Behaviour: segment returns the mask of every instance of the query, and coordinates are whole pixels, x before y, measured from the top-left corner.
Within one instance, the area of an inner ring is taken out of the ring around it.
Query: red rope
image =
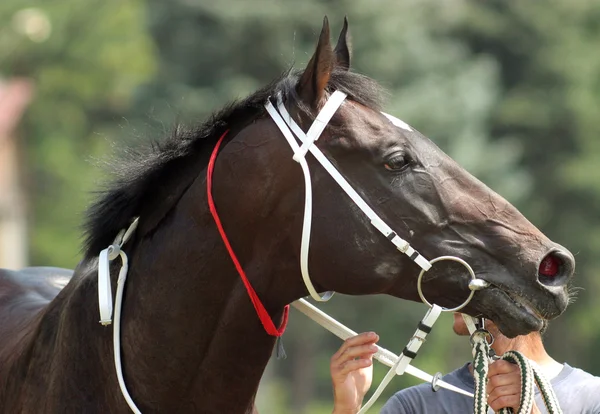
[[[285,305],[282,323],[279,328],[275,326],[269,314],[264,307],[250,283],[229,242],[217,212],[212,195],[212,178],[215,162],[221,143],[229,131],[227,129],[219,139],[211,155],[208,166],[207,173],[207,187],[208,205],[222,239],[237,270],[240,276],[260,320],[266,332],[271,336],[280,337],[284,332],[288,321],[289,305]]]

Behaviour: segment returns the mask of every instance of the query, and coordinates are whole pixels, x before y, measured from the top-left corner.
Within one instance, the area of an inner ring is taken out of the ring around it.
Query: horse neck
[[[142,405],[160,408],[160,412],[177,412],[196,411],[201,406],[203,412],[246,412],[252,410],[255,394],[276,340],[266,334],[208,212],[203,210],[198,223],[190,218],[198,219],[198,210],[207,205],[203,188],[195,184],[180,200],[168,225],[162,225],[151,236],[138,242],[130,256],[131,268],[124,299],[122,341],[125,376],[133,398]],[[287,257],[281,241],[267,230],[246,225],[240,229],[243,220],[230,215],[226,198],[218,197],[221,214],[230,239],[250,280],[276,325],[280,323],[284,305],[301,295],[301,286],[284,282],[281,274],[290,274],[290,268],[298,266],[292,256]]]
[[[133,238],[124,247],[130,266],[123,300],[121,342],[124,377],[131,396],[143,412],[172,412],[241,413],[252,412],[254,397],[276,340],[265,333],[208,211],[204,175],[200,175],[158,225],[150,231],[144,228],[144,213],[140,219],[140,225]],[[87,259],[79,265],[72,280],[46,309],[30,335],[24,350],[11,366],[10,389],[0,389],[0,401],[5,402],[1,394],[14,395],[14,412],[21,411],[21,394],[34,395],[40,389],[46,389],[45,398],[27,402],[26,411],[39,412],[50,409],[62,413],[67,405],[82,412],[125,412],[127,408],[118,388],[112,357],[112,326],[103,327],[98,322],[96,261]],[[215,171],[214,196],[227,234],[253,286],[277,326],[280,322],[284,305],[303,295],[304,291],[293,250],[285,238],[291,231],[283,219],[274,217],[272,202],[264,192],[280,193],[263,182],[252,181],[250,176],[243,184],[257,190],[251,192],[255,198],[245,197],[227,185],[238,185],[225,182],[230,175],[219,171],[228,159],[227,147],[219,157]],[[112,284],[116,286],[117,270],[112,268]],[[30,373],[46,373],[29,380]],[[252,217],[241,217],[239,208]]]

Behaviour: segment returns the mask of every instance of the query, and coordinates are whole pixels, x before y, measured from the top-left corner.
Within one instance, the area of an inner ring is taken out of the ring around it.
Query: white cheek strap
[[[299,146],[291,131],[277,111],[269,101],[266,105],[267,110],[281,131],[291,147],[294,153],[294,158],[300,165],[303,171],[305,183],[305,200],[304,217],[302,231],[300,255],[300,264],[302,277],[306,287],[311,297],[315,300],[321,302],[327,301],[333,296],[334,292],[330,291],[326,292],[321,296],[316,290],[310,279],[308,268],[308,260],[312,218],[312,188],[310,172],[307,162],[303,154],[296,159],[296,155],[302,154],[303,149]],[[310,148],[306,145],[306,149]]]
[[[326,301],[332,296],[334,292],[326,292],[322,297],[317,293],[310,279],[308,268],[308,260],[312,214],[312,188],[309,169],[305,157],[307,149],[370,220],[371,224],[395,245],[397,249],[408,256],[424,270],[430,270],[431,264],[386,224],[352,187],[314,143],[319,137],[332,117],[347,96],[343,92],[335,91],[328,100],[309,129],[308,133],[304,133],[287,111],[279,95],[278,100],[278,112],[269,100],[265,105],[266,109],[290,145],[294,153],[294,160],[300,164],[304,174],[305,182],[305,207],[301,246],[300,263],[303,280],[311,296],[318,301]],[[293,134],[303,145],[299,146]]]

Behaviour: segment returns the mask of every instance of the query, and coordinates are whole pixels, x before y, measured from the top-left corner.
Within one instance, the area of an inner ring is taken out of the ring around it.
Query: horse
[[[219,110],[200,126],[190,129],[176,128],[172,135],[147,149],[132,149],[117,164],[116,175],[86,213],[84,255],[73,272],[41,269],[36,277],[5,271],[0,274],[0,311],[3,334],[0,338],[0,411],[4,413],[124,413],[130,411],[120,391],[112,359],[111,328],[98,324],[98,257],[137,216],[137,228],[122,249],[129,257],[128,279],[123,299],[121,340],[124,378],[134,401],[143,413],[255,413],[254,400],[260,380],[287,317],[287,305],[308,294],[298,265],[303,219],[304,178],[282,133],[264,106],[278,98],[301,129],[306,130],[337,90],[346,95],[315,144],[384,221],[392,224],[398,233],[427,258],[453,254],[468,262],[489,287],[476,293],[464,312],[492,319],[510,337],[541,329],[545,321],[561,315],[568,303],[567,285],[575,270],[572,253],[550,240],[507,201],[471,175],[416,130],[381,113],[381,89],[374,80],[349,70],[351,57],[346,19],[335,48],[330,41],[329,23],[325,17],[314,53],[303,71],[290,70],[260,90]],[[335,291],[350,295],[386,294],[416,302],[419,266],[378,231],[332,179],[308,154],[315,206],[310,257],[310,277],[316,292]],[[438,262],[427,272],[422,288],[429,301],[448,307],[461,303],[468,294],[466,271],[450,262]],[[241,268],[279,334],[267,333],[242,280],[212,215],[211,200]],[[119,266],[114,260],[110,274],[114,287]],[[66,286],[43,276],[55,272]],[[211,192],[206,191],[209,166],[211,170]],[[31,293],[36,286],[44,294]]]

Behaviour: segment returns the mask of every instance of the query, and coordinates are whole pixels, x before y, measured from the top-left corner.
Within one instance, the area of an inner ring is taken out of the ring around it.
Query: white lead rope
[[[363,405],[358,414],[362,414],[366,413],[379,397],[387,386],[396,375],[401,375],[405,372],[406,368],[417,355],[418,351],[425,340],[433,325],[442,313],[442,308],[437,305],[433,305],[419,324],[417,330],[407,345],[385,376],[369,400]]]
[[[404,359],[401,365],[396,363],[402,359],[403,353],[399,356],[388,350],[376,344],[378,350],[373,357],[384,365],[394,369],[393,373],[396,375],[402,375],[406,373],[431,384],[434,389],[438,387],[447,389],[473,398],[473,394],[446,382],[440,379],[439,374],[431,375],[410,364],[410,360]],[[292,303],[292,306],[339,338],[345,340],[359,334],[354,331],[311,304],[304,299],[300,299]],[[428,318],[428,323],[433,324],[437,318],[436,311]]]
[[[464,260],[454,256],[441,256],[430,261],[430,265],[442,261],[452,261],[457,262],[464,266],[469,273],[470,279],[468,286],[470,293],[463,303],[453,308],[444,308],[429,302],[425,297],[422,290],[423,277],[425,269],[421,270],[417,280],[417,289],[422,302],[430,308],[425,316],[419,323],[416,331],[400,355],[398,356],[378,346],[378,350],[373,357],[391,368],[390,369],[370,399],[361,409],[358,414],[364,414],[372,406],[395,375],[402,375],[406,372],[432,384],[432,388],[435,392],[441,387],[473,398],[474,395],[441,380],[441,372],[433,376],[411,367],[410,363],[415,357],[423,342],[442,312],[455,312],[465,307],[473,298],[475,291],[483,289],[490,284],[484,280],[478,279],[470,265]],[[297,309],[328,330],[344,340],[358,334],[304,300],[301,299],[291,304]]]

